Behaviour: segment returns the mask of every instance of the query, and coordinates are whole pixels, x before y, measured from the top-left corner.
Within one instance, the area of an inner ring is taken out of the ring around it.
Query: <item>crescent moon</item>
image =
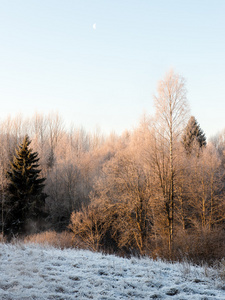
[[[93,29],[96,30],[96,23],[93,24]]]

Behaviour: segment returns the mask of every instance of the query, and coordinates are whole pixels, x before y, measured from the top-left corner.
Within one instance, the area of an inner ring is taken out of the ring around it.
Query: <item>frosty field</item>
[[[20,244],[15,245],[7,244],[0,244],[0,300],[23,300],[40,299],[47,300],[98,299],[196,299],[225,299],[225,281],[223,281],[216,270],[203,267],[195,267],[186,263],[180,264],[176,263],[172,264],[159,261],[154,261],[148,258],[144,258],[140,259],[136,258],[126,259],[110,255],[104,255],[88,251],[68,249],[63,250],[36,245]]]

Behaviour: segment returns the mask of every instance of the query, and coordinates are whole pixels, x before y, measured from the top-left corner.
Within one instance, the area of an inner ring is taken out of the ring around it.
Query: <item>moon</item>
[[[93,29],[96,30],[96,23],[93,24]]]

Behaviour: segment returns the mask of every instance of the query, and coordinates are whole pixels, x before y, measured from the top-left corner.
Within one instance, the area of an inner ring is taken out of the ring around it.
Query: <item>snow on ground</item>
[[[148,258],[144,258],[140,259],[136,258],[126,259],[110,255],[104,255],[88,251],[69,249],[61,250],[53,248],[36,245],[20,244],[15,245],[7,244],[0,244],[0,300],[13,300],[17,299],[21,300],[40,299],[48,300],[91,299],[171,299],[214,299],[225,299],[225,282],[222,281],[215,270],[202,267],[195,267],[188,264],[172,264],[159,261],[154,261]]]

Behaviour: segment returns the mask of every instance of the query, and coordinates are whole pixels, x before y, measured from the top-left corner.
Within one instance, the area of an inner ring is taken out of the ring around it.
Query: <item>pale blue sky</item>
[[[156,91],[157,83],[171,67],[186,78],[191,113],[195,116],[208,137],[225,127],[225,0],[219,0],[163,0],[63,0],[0,0],[0,95],[1,99],[0,118],[20,112],[27,116],[37,111],[43,113],[58,111],[65,121],[74,123],[77,127],[81,125],[89,131],[99,126],[103,132],[115,131],[119,133],[126,129],[131,129],[137,125],[143,112],[153,113],[153,95]],[[92,28],[96,22],[96,31]]]

